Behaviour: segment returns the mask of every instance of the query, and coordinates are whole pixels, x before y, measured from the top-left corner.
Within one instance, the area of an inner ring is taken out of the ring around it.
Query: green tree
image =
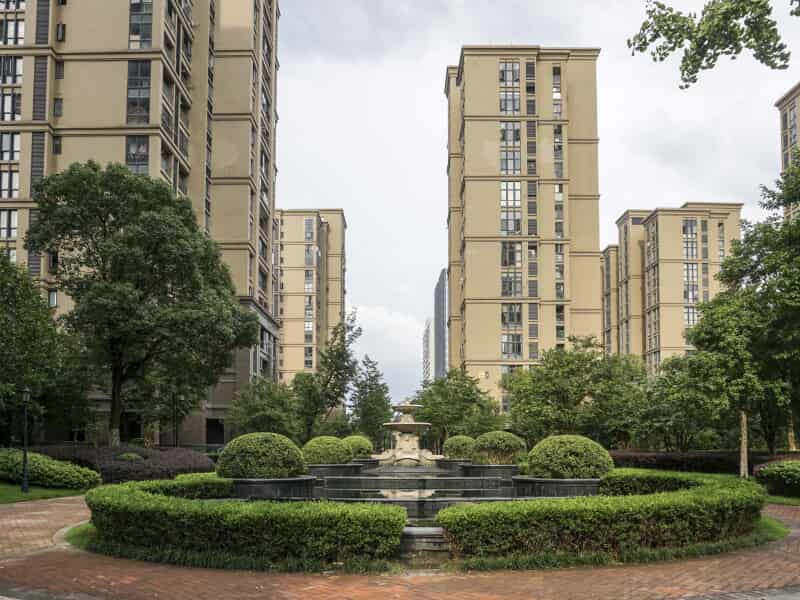
[[[177,197],[165,182],[131,173],[125,166],[113,164],[104,169],[93,161],[83,164],[75,163],[62,172],[43,178],[34,188],[33,197],[39,207],[39,220],[30,227],[26,242],[28,249],[59,256],[59,266],[55,276],[58,286],[72,297],[76,307],[64,318],[69,327],[83,336],[93,362],[108,373],[111,400],[110,415],[111,444],[118,445],[120,420],[124,407],[123,386],[143,377],[153,364],[186,364],[198,381],[212,386],[231,361],[233,350],[256,343],[256,316],[239,305],[230,275],[221,258],[219,247],[199,229],[190,201]]]
[[[292,383],[292,388],[295,398],[296,413],[300,432],[300,438],[299,443],[302,445],[313,437],[318,421],[328,413],[330,408],[320,386],[320,381],[316,374],[304,372],[296,373]]]
[[[300,441],[300,425],[298,421],[295,397],[294,393],[290,387],[283,383],[277,383],[267,378],[257,377],[244,390],[235,396],[226,418],[226,422],[230,423],[237,435],[255,432],[268,432],[282,434],[296,442]]]
[[[674,53],[681,51],[682,57],[680,66],[681,88],[686,88],[697,82],[700,71],[714,68],[720,56],[730,56],[735,59],[745,48],[751,51],[758,61],[773,69],[785,69],[789,66],[790,52],[782,41],[775,21],[772,17],[772,8],[769,0],[707,0],[699,17],[696,13],[686,13],[676,10],[663,1],[646,0],[646,18],[639,30],[627,43],[633,54],[649,52],[655,62],[663,61]],[[789,0],[790,15],[800,16],[800,0]]]
[[[496,402],[484,391],[479,387],[477,378],[472,378],[460,369],[451,369],[445,378],[440,378],[424,383],[422,389],[418,391],[414,399],[421,407],[414,413],[417,421],[431,423],[431,428],[427,435],[438,452],[445,440],[452,435],[467,435],[474,437],[485,432],[503,428],[504,420],[499,414],[499,408]]]
[[[392,412],[388,386],[383,379],[383,375],[378,367],[378,363],[365,355],[362,362],[354,387],[354,391],[351,399],[352,405],[352,417],[354,429],[370,438],[377,449],[382,446],[385,431],[382,424],[392,419]]]
[[[703,351],[693,354],[669,358],[661,364],[658,375],[653,379],[649,388],[647,408],[643,411],[642,421],[649,430],[650,434],[660,438],[666,450],[688,451],[703,432],[718,425],[729,408],[727,396],[724,392],[725,382],[715,357]]]

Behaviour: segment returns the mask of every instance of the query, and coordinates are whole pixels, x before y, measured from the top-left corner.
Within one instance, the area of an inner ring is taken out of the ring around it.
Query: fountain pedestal
[[[429,451],[419,448],[419,435],[431,427],[430,423],[423,423],[414,421],[413,412],[421,406],[410,403],[397,405],[393,408],[401,414],[397,421],[383,424],[385,428],[393,432],[394,447],[378,455],[372,457],[378,459],[381,465],[414,466],[426,466],[435,465],[436,459],[441,457],[433,454]]]

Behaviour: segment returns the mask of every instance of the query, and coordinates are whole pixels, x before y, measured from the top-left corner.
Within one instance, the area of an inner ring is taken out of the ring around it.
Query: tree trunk
[[[749,478],[748,451],[748,422],[747,415],[744,411],[740,411],[740,477],[744,479]]]
[[[794,415],[790,410],[788,422],[788,431],[787,440],[788,450],[791,452],[797,451],[797,447],[795,431],[795,422]]]
[[[120,426],[122,410],[122,399],[121,395],[122,383],[122,375],[119,368],[112,368],[112,375],[111,398],[110,423],[110,436],[109,445],[113,447],[120,447]]]

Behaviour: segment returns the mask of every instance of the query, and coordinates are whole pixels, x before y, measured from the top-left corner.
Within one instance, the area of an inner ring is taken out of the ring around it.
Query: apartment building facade
[[[426,319],[423,330],[422,345],[422,383],[430,382],[432,378],[432,328],[430,319]]]
[[[463,46],[458,66],[447,67],[445,93],[448,100],[448,216],[449,260],[448,269],[449,367],[464,367],[505,408],[501,380],[504,374],[538,361],[541,350],[566,346],[569,335],[600,337],[602,327],[598,201],[596,62],[600,50],[575,48],[545,48],[538,46]]]
[[[234,366],[210,393],[202,410],[186,419],[180,435],[182,443],[221,443],[224,438],[224,413],[233,395],[257,373],[277,377],[276,270],[270,255],[259,252],[262,241],[269,248],[274,236],[274,164],[277,22],[279,15],[277,1],[225,2],[218,0],[3,0],[0,4],[0,107],[0,231],[0,247],[41,281],[49,302],[60,313],[71,309],[70,299],[54,287],[49,257],[25,252],[24,238],[30,222],[38,217],[30,192],[36,181],[77,161],[120,162],[134,172],[162,178],[179,194],[191,199],[201,226],[221,245],[241,302],[257,314],[261,324],[260,345],[237,353]]]
[[[611,268],[609,277],[604,274],[604,297],[609,298],[610,312],[619,314],[617,352],[642,356],[650,372],[655,372],[664,359],[693,350],[684,337],[686,330],[698,322],[697,304],[711,300],[720,290],[720,283],[715,279],[722,261],[729,254],[733,240],[740,238],[740,216],[742,203],[711,203],[689,202],[678,208],[659,208],[648,211],[626,211],[618,221],[620,238],[616,281]],[[617,306],[613,306],[615,284],[618,289]],[[623,315],[627,316],[629,328],[623,329]],[[604,251],[610,260],[613,246]],[[623,292],[623,280],[627,282],[626,299]],[[641,273],[640,277],[631,277],[635,273]],[[622,338],[630,335],[630,341]]]
[[[448,276],[447,269],[441,269],[434,291],[433,347],[433,378],[444,378],[447,373],[447,366],[448,362],[447,353],[448,336],[447,313],[448,315],[447,282]]]
[[[297,209],[293,210],[278,210],[280,279],[279,292],[280,341],[279,370],[280,380],[289,384],[297,372],[315,372],[318,367],[320,354],[326,347],[333,330],[344,318],[346,290],[346,256],[345,252],[346,220],[341,209]]]
[[[778,100],[775,105],[778,109],[780,121],[781,153],[781,170],[786,169],[791,163],[793,159],[793,151],[800,147],[798,143],[798,117],[800,117],[800,81]],[[785,215],[788,219],[800,215],[800,206],[796,205],[786,208]]]

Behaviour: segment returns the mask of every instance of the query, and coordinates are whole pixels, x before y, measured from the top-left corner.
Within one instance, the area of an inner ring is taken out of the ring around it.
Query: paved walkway
[[[425,572],[380,576],[278,574],[191,569],[116,559],[86,553],[52,543],[54,534],[66,526],[88,518],[88,511],[80,497],[0,506],[0,598],[95,600],[154,600],[294,599],[479,600],[521,599],[530,600],[651,600],[674,599],[713,600],[787,600],[800,597],[800,507],[768,506],[766,513],[787,523],[793,531],[786,539],[762,547],[703,559],[634,566],[472,574]]]

